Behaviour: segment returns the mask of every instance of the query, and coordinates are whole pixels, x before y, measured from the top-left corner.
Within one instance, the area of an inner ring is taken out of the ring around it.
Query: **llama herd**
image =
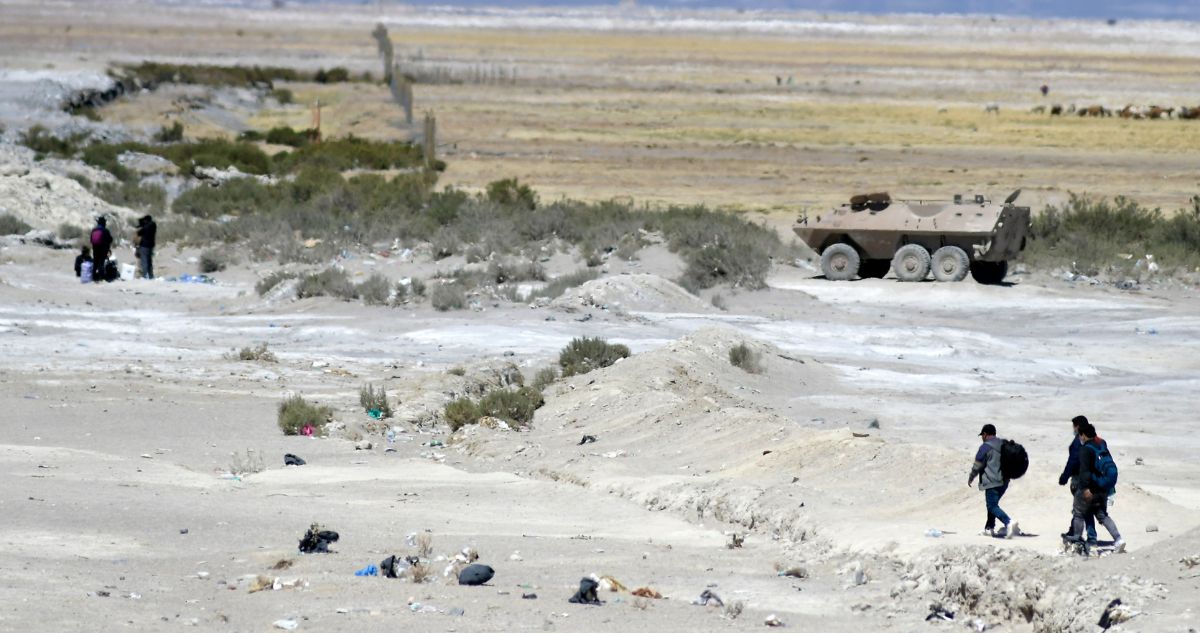
[[[1110,108],[1100,105],[1093,105],[1078,107],[1074,104],[1065,107],[1059,103],[1050,106],[1042,105],[1034,106],[1030,111],[1035,114],[1044,114],[1048,112],[1050,116],[1111,117],[1116,116],[1121,118],[1138,120],[1147,119],[1165,119],[1200,120],[1200,106],[1194,107],[1183,106],[1177,107],[1164,107],[1156,105],[1139,106],[1127,105],[1120,109]]]

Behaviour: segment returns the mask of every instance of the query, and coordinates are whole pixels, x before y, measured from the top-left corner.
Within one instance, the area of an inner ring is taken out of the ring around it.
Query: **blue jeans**
[[[153,279],[153,249],[149,247],[143,247],[139,246],[136,250],[137,256],[142,269],[142,274],[145,279]]]
[[[1006,481],[1002,486],[985,490],[985,498],[988,514],[985,529],[993,529],[995,525],[995,520],[999,519],[1003,525],[1007,527],[1010,522],[1010,518],[999,506],[999,501],[1007,490],[1008,484]]]

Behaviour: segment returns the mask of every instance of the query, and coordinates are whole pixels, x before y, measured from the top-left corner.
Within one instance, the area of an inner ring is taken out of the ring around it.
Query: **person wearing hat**
[[[995,425],[984,424],[979,434],[983,441],[975,456],[975,460],[968,479],[968,486],[972,486],[975,479],[979,478],[978,488],[984,492],[987,511],[987,520],[982,534],[988,536],[1011,538],[1020,533],[1018,523],[1010,518],[999,506],[999,501],[1007,490],[1009,481],[1003,477],[1001,466],[1001,448],[1003,440],[997,437]],[[997,518],[1004,525],[998,530],[994,529]]]

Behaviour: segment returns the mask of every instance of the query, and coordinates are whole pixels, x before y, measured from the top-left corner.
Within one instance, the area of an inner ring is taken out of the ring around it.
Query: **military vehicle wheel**
[[[844,281],[853,279],[858,273],[860,264],[860,257],[858,253],[851,245],[841,243],[831,245],[824,250],[821,257],[821,269],[826,279],[834,281]]]
[[[884,277],[889,269],[891,264],[889,260],[883,259],[868,259],[862,261],[859,268],[859,277],[864,279],[873,278],[880,279]]]
[[[931,259],[929,252],[923,247],[917,244],[906,244],[896,251],[891,263],[892,268],[899,280],[909,282],[921,281],[925,279],[930,271]]]
[[[943,246],[932,254],[932,272],[936,281],[955,282],[961,281],[967,276],[970,266],[969,259],[965,251],[956,246]]]
[[[978,283],[983,284],[992,285],[1001,283],[1007,274],[1008,266],[1007,261],[993,262],[977,262],[971,263],[970,270],[972,276]]]

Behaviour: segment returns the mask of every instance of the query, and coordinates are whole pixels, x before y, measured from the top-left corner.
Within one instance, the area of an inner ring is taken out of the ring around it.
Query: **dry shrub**
[[[260,454],[252,449],[246,449],[244,454],[234,451],[231,454],[231,461],[228,469],[231,474],[238,475],[244,475],[257,473],[263,471],[265,467],[263,460]]]
[[[446,311],[458,309],[463,309],[466,305],[466,291],[462,284],[456,281],[456,282],[436,284],[430,294],[430,301],[432,306],[439,311]]]
[[[424,583],[431,579],[432,572],[428,564],[418,563],[409,567],[406,572],[411,582],[416,583]]]
[[[297,277],[296,273],[284,271],[274,271],[269,274],[258,281],[255,286],[256,293],[260,296],[264,296],[282,282],[289,279],[293,279]]]
[[[415,538],[415,544],[419,558],[426,559],[432,555],[433,547],[432,534],[428,532],[420,532]]]
[[[308,275],[302,279],[297,289],[297,295],[300,299],[319,296],[331,296],[346,300],[351,300],[357,298],[357,289],[343,269],[330,268],[317,273]]]
[[[229,264],[229,257],[227,253],[220,249],[210,249],[200,253],[198,265],[199,271],[206,274],[225,270]]]
[[[735,366],[751,374],[757,374],[762,372],[761,357],[760,353],[752,349],[744,343],[740,343],[729,350],[729,361]]]
[[[254,361],[269,362],[273,363],[277,362],[277,358],[274,353],[269,350],[265,342],[256,347],[244,347],[239,351],[238,358],[242,361]]]

